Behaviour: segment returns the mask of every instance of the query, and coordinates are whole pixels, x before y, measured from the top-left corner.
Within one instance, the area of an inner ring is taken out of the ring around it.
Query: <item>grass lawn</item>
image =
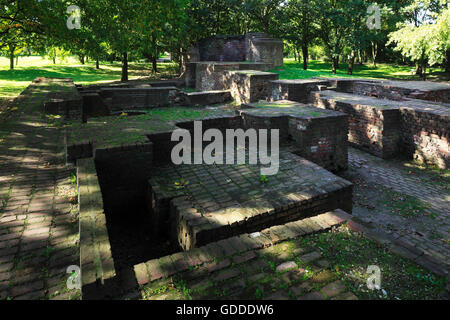
[[[285,59],[284,64],[286,65],[270,71],[280,74],[280,79],[308,79],[314,77],[327,77],[340,78],[344,77],[359,78],[377,78],[403,80],[422,80],[410,71],[414,68],[410,66],[401,66],[379,63],[375,69],[372,64],[360,65],[355,64],[353,75],[349,76],[347,73],[348,64],[341,63],[336,75],[331,74],[331,62],[315,61],[309,61],[308,70],[303,70],[303,63],[296,62],[294,59]],[[442,69],[432,68],[426,72],[431,72],[427,80],[450,80],[450,74],[445,74]]]
[[[95,63],[91,61],[82,66],[78,60],[70,58],[65,61],[55,64],[51,61],[38,56],[20,57],[18,64],[14,70],[9,70],[9,59],[5,57],[0,57],[0,113],[7,103],[21,92],[37,77],[63,77],[72,78],[77,84],[94,84],[121,80],[121,62],[109,63],[101,63],[99,71],[95,67]],[[302,64],[290,59],[285,59],[285,65],[272,71],[280,74],[280,79],[306,79],[314,77],[347,77],[347,64],[341,64],[337,74],[333,75],[331,71],[331,63],[319,61],[310,61],[308,70],[303,70]],[[350,77],[398,79],[420,79],[411,73],[412,66],[397,66],[379,63],[376,69],[369,65],[355,65],[354,75]],[[170,78],[177,72],[177,65],[173,63],[158,63],[159,73],[153,76],[151,72],[151,64],[132,62],[129,66],[129,79],[136,79],[142,77],[151,77],[155,79]],[[441,69],[429,69],[432,71],[429,80],[450,80],[450,74],[444,74]]]
[[[26,88],[32,80],[38,77],[65,77],[72,78],[76,83],[83,84],[92,84],[104,82],[108,82],[120,80],[121,74],[121,66],[120,62],[100,64],[100,70],[95,69],[95,62],[89,62],[82,66],[79,61],[74,59],[69,59],[65,62],[58,62],[55,66],[50,60],[34,57],[19,57],[19,63],[14,70],[9,70],[9,59],[0,56],[0,99],[5,98],[13,98]],[[151,71],[151,64],[131,62],[129,66],[129,78],[134,79],[146,76],[152,76]],[[167,77],[176,72],[176,64],[170,63],[158,63],[159,73],[153,77],[156,79]]]

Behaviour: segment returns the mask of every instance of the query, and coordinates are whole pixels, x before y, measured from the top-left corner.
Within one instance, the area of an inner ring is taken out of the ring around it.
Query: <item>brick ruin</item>
[[[450,156],[448,144],[450,111],[448,101],[450,85],[427,82],[405,82],[350,79],[279,80],[277,74],[264,71],[264,63],[201,62],[196,64],[197,70],[195,81],[200,83],[198,92],[183,91],[184,81],[174,81],[121,85],[117,87],[77,88],[70,79],[54,80],[38,79],[34,82],[47,82],[55,97],[44,102],[44,112],[63,115],[72,125],[68,127],[66,138],[66,159],[77,165],[80,218],[82,283],[84,299],[108,298],[113,290],[120,290],[123,275],[115,256],[119,252],[114,239],[118,237],[110,224],[117,219],[133,220],[135,211],[141,211],[145,221],[136,222],[153,238],[161,239],[170,245],[158,254],[144,255],[131,268],[139,283],[144,265],[149,282],[162,263],[181,269],[174,257],[192,252],[207,253],[224,241],[246,241],[248,234],[295,223],[300,220],[340,209],[352,214],[352,184],[333,174],[348,168],[348,144],[382,158],[407,157],[448,169]],[[173,165],[169,157],[174,143],[170,138],[174,129],[181,128],[193,132],[193,121],[202,121],[203,132],[210,128],[225,129],[280,129],[280,173],[263,181],[259,172],[260,165]],[[224,56],[228,59],[239,59],[233,53],[242,43],[240,39],[232,39]],[[241,107],[231,109],[226,103],[233,100]],[[218,46],[212,46],[204,52],[214,55]],[[203,75],[203,68],[212,72]],[[249,64],[255,70],[245,70]]]

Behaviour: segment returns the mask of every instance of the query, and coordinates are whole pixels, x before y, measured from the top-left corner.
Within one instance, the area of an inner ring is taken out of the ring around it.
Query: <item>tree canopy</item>
[[[450,62],[449,37],[450,22],[448,0],[379,0],[375,2],[364,0],[71,0],[0,0],[0,51],[12,59],[19,54],[32,51],[45,52],[51,57],[66,51],[79,57],[81,62],[88,57],[98,62],[105,59],[122,61],[122,80],[127,80],[128,61],[132,59],[145,58],[153,63],[153,71],[157,72],[157,59],[163,53],[167,52],[182,65],[186,53],[191,45],[199,39],[218,34],[244,34],[248,32],[264,32],[284,40],[286,44],[285,55],[295,55],[298,60],[302,57],[304,69],[308,68],[309,51],[314,46],[321,46],[325,54],[324,58],[332,62],[333,73],[339,67],[340,61],[347,61],[351,75],[354,62],[363,63],[371,59],[374,64],[378,60],[417,64],[419,74],[429,66],[442,65],[448,70]],[[73,14],[67,10],[72,4],[80,9],[80,28],[68,28],[68,22]],[[375,28],[369,27],[368,21],[375,13],[381,24]]]

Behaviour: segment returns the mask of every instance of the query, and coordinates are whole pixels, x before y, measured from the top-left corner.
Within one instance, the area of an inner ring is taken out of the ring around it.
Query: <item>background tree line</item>
[[[440,65],[450,72],[450,8],[447,0],[380,0],[375,1],[357,0],[71,0],[0,0],[0,51],[10,58],[10,67],[14,69],[14,58],[21,54],[39,53],[45,54],[55,61],[57,56],[68,54],[78,56],[82,64],[87,58],[95,61],[98,69],[102,60],[122,61],[122,80],[128,80],[128,61],[144,58],[152,62],[153,72],[157,72],[157,59],[163,52],[169,52],[174,60],[178,61],[182,70],[188,48],[197,40],[217,34],[244,34],[248,32],[265,32],[286,42],[285,55],[294,56],[307,69],[311,51],[321,52],[322,58],[332,62],[332,72],[336,72],[342,62],[348,64],[348,73],[352,74],[354,64],[372,62],[375,66],[377,61],[415,65],[417,74],[425,74],[427,66]],[[67,26],[69,4],[81,8],[81,28],[69,30]],[[380,8],[380,28],[367,28],[368,7],[375,4]]]

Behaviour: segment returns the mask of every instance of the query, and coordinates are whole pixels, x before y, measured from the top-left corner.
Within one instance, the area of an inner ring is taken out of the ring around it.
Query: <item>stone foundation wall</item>
[[[270,69],[270,65],[266,63],[244,62],[218,62],[213,61],[209,62],[201,62],[189,63],[185,76],[186,85],[189,87],[195,86],[196,89],[200,91],[225,90],[229,88],[226,83],[227,79],[225,75],[226,71],[247,70],[265,71]]]
[[[216,104],[221,103],[228,102],[232,100],[231,92],[227,90],[217,90],[213,91],[207,91],[199,92],[185,93],[183,98],[186,105],[191,106],[200,106]]]
[[[450,103],[450,86],[446,86],[443,84],[424,81],[425,82],[410,81],[354,81],[351,93],[359,95],[364,95],[383,99],[387,99],[397,101],[402,101],[408,98],[420,99],[437,102]]]
[[[325,86],[329,85],[329,81],[311,80],[279,80],[271,82],[272,86],[272,90],[271,94],[270,101],[286,100],[299,102],[302,103],[308,103],[310,98],[310,93],[313,91],[318,91],[320,86]]]
[[[418,162],[437,166],[443,169],[448,169],[450,166],[450,152],[449,148],[450,134],[449,130],[450,126],[450,112],[443,107],[433,110],[410,107],[401,107],[400,112],[402,139],[402,151]]]
[[[44,82],[48,83],[49,91],[44,102],[44,112],[48,114],[59,115],[68,120],[82,120],[83,100],[76,87],[72,79],[60,78],[37,78],[32,82],[36,83],[40,83]]]
[[[270,81],[278,79],[279,75],[274,73],[263,72],[257,71],[250,70],[246,71],[229,71],[225,73],[227,88],[229,88],[232,96],[237,104],[256,102],[260,100],[268,100],[271,94],[271,85]]]
[[[108,116],[110,111],[109,112],[108,106],[104,104],[103,100],[99,94],[95,92],[83,92],[82,95],[83,101],[82,118],[83,122],[87,122],[88,118],[97,117]]]
[[[179,89],[175,87],[156,87],[154,88],[150,87],[148,88],[106,88],[100,89],[100,95],[109,107],[111,112],[115,112],[125,110],[130,110],[142,108],[158,107],[167,106],[175,102],[175,100],[178,96]]]
[[[337,172],[348,168],[348,150],[347,146],[348,128],[348,119],[345,114],[340,116],[321,117],[310,119],[289,119],[289,130],[291,137],[295,140],[295,144],[299,151],[299,155],[333,172]]]
[[[99,299],[106,299],[110,297],[116,285],[115,279],[116,273],[109,240],[108,231],[106,225],[106,217],[104,212],[102,196],[93,158],[88,159],[81,159],[77,161],[77,176],[80,229],[80,256],[82,295],[82,300]]]
[[[338,97],[331,97],[317,93],[312,93],[315,100],[315,105],[320,108],[338,111],[345,113],[349,116],[349,131],[348,140],[352,145],[382,158],[391,158],[396,156],[399,152],[399,145],[401,137],[400,126],[400,117],[398,107],[377,107],[370,104],[370,102],[359,101],[344,101]]]
[[[293,140],[296,149],[295,153],[306,159],[315,163],[328,170],[335,172],[342,170],[346,170],[348,166],[348,144],[347,140],[348,132],[348,116],[345,114],[328,110],[317,109],[303,104],[291,104],[291,107],[282,107],[283,104],[293,103],[289,101],[279,101],[280,107],[271,108],[272,103],[247,104],[243,106],[251,108],[240,110],[245,128],[266,129],[279,129],[280,142]]]
[[[230,36],[218,35],[200,40],[195,47],[191,48],[189,55],[191,62],[202,61],[237,62],[249,61],[250,62],[263,62],[269,64],[271,68],[283,65],[283,42],[277,39],[271,38],[267,35],[263,33],[249,33],[244,36],[240,35],[234,36]]]
[[[226,84],[225,71],[234,70],[239,70],[239,63],[231,63],[203,62],[201,63],[196,63],[196,70],[195,74],[196,80],[195,88],[200,91],[222,90],[226,90],[228,89]]]
[[[244,36],[224,36],[218,35],[209,38],[203,39],[198,42],[199,55],[200,61],[225,61],[229,62],[236,61],[246,61],[246,45]]]
[[[283,66],[283,60],[284,56],[283,54],[284,46],[281,40],[268,37],[265,33],[250,33],[245,35],[246,47],[246,60],[256,62],[264,62],[269,64],[273,67],[278,67]]]

